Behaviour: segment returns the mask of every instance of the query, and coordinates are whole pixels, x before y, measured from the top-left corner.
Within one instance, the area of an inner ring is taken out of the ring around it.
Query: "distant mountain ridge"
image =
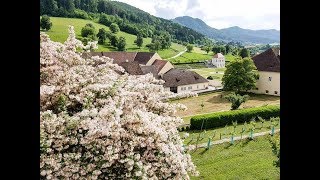
[[[180,17],[177,17],[171,21],[175,22],[192,29],[207,36],[207,37],[220,41],[226,41],[224,42],[233,41],[238,41],[244,43],[253,43],[262,44],[279,43],[280,41],[280,31],[274,29],[266,30],[257,30],[243,29],[237,26],[221,29],[220,30],[209,26],[205,22],[198,18],[194,18],[189,16],[184,16]]]

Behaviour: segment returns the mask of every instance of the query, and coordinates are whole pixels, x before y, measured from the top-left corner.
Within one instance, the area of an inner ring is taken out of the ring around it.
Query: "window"
[[[266,93],[269,93],[268,89],[267,91],[266,89]]]
[[[189,85],[188,90],[191,90],[192,88],[192,86],[190,86]]]
[[[205,88],[205,85],[202,86]]]
[[[274,91],[274,94],[278,94],[278,91]]]
[[[259,80],[259,77],[257,77],[257,80]]]
[[[197,90],[199,88],[198,84],[197,86]]]
[[[254,89],[259,90],[259,88],[257,87]]]
[[[273,80],[272,79],[272,77],[269,77],[269,81]]]
[[[181,87],[181,91],[187,90],[186,89],[186,87]]]

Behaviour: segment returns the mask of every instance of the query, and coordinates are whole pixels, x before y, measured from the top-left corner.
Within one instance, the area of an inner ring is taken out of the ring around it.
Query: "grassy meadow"
[[[51,30],[47,31],[46,33],[50,36],[51,40],[59,42],[63,42],[67,39],[68,35],[68,26],[70,25],[74,26],[75,31],[77,39],[81,39],[81,30],[87,23],[91,23],[95,26],[96,30],[96,34],[100,28],[105,28],[105,30],[110,31],[108,27],[104,25],[88,20],[71,18],[51,17],[50,18],[53,25]],[[129,34],[121,31],[117,33],[118,38],[119,37],[121,36],[125,37],[127,45],[126,47],[128,52],[138,51],[141,52],[147,52],[149,51],[147,47],[145,47],[145,45],[151,43],[151,38],[144,38],[143,41],[143,46],[139,49],[134,42],[136,40],[136,36],[131,34]],[[173,42],[170,49],[162,50],[158,51],[157,53],[164,59],[171,57],[179,53],[179,52],[184,50],[185,48],[184,46]],[[103,45],[98,44],[98,48],[96,51],[115,51],[117,50],[113,47],[109,45],[109,41],[108,41]]]
[[[248,180],[262,179],[275,180],[280,180],[280,168],[273,165],[273,161],[277,159],[272,151],[271,144],[268,139],[271,136],[262,136],[256,138],[253,140],[249,140],[247,139],[239,141],[235,141],[234,145],[230,145],[230,143],[225,143],[218,145],[214,146],[210,149],[206,150],[203,148],[199,149],[194,152],[191,152],[192,159],[197,168],[200,173],[198,177],[191,176],[191,180],[224,180],[228,179],[237,180],[243,179]],[[275,136],[275,138],[280,138],[279,132]]]

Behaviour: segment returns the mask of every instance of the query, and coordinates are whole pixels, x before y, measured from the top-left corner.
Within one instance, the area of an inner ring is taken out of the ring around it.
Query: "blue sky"
[[[238,26],[242,28],[257,30],[258,29],[275,29],[280,30],[280,0],[116,0],[132,5],[153,15],[167,19],[172,19],[179,16],[189,16],[201,19],[210,26],[219,29],[234,26]]]

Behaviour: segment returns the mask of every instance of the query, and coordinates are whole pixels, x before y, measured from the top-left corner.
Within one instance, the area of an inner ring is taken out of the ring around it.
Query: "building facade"
[[[218,53],[214,55],[211,61],[211,63],[214,67],[219,68],[224,68],[225,66],[225,57],[220,53]]]
[[[256,89],[250,91],[259,94],[265,94],[277,96],[280,96],[280,49],[276,48],[271,48],[266,51],[253,57],[253,61],[259,72],[259,78],[257,81],[256,85]]]

